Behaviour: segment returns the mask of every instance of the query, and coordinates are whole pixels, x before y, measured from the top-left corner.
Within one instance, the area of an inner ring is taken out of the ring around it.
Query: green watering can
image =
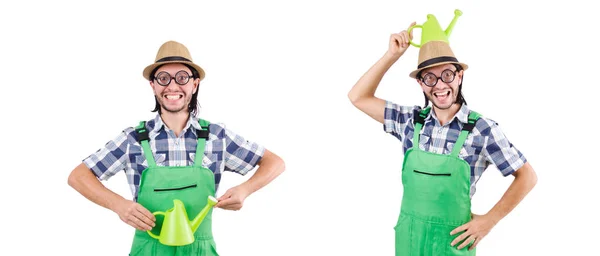
[[[205,217],[213,206],[219,201],[212,196],[208,196],[208,200],[206,205],[192,221],[188,221],[188,216],[183,202],[177,199],[173,200],[175,206],[165,212],[158,211],[153,213],[155,215],[164,215],[164,219],[160,233],[160,235],[154,235],[151,231],[147,231],[150,236],[159,240],[160,243],[171,246],[180,246],[190,244],[194,242],[194,233],[200,225]]]
[[[409,34],[415,28],[421,28],[422,31],[421,36],[421,44],[416,44],[411,40],[409,40],[410,44],[418,48],[430,41],[443,41],[448,43],[448,39],[457,20],[462,14],[461,10],[456,9],[454,18],[448,26],[444,32],[441,27],[435,16],[431,14],[427,14],[427,21],[421,25],[415,25],[409,28],[408,32]]]

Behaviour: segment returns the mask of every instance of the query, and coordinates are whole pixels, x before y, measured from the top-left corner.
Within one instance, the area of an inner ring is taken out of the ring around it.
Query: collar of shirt
[[[164,123],[161,118],[160,114],[157,114],[153,121],[154,121],[154,126],[149,133],[151,137],[155,137],[160,131],[160,130],[164,128],[165,132],[171,130]],[[202,129],[197,118],[191,115],[190,116],[186,124],[186,125],[182,131],[181,134],[185,134],[191,125],[195,130],[199,130]]]
[[[456,119],[464,124],[468,122],[468,117],[469,111],[468,107],[464,104],[463,103],[461,107],[459,110],[454,116],[448,123],[449,124],[453,122]],[[433,112],[433,108],[425,119],[426,122],[431,121],[432,118],[439,121],[436,116],[434,110]]]

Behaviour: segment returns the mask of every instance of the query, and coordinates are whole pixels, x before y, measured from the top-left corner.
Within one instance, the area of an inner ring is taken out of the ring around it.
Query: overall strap
[[[137,137],[138,143],[139,141],[141,145],[143,150],[142,150],[147,160],[149,167],[156,167],[156,163],[154,157],[153,157],[151,149],[148,142],[149,140],[149,134],[145,126],[145,121],[141,121],[139,125],[135,128],[135,130]]]
[[[478,113],[474,111],[470,111],[468,119],[468,123],[464,124],[464,125],[458,138],[455,144],[454,145],[451,155],[457,157],[459,156],[460,150],[463,146],[464,142],[465,142],[469,132],[473,131],[472,130],[475,126],[476,121],[478,120],[481,115]]]
[[[419,137],[421,129],[424,124],[425,119],[429,113],[431,109],[432,108],[428,107],[420,111],[417,109],[414,110],[413,119],[414,123],[413,144],[413,148],[415,149],[419,149]]]
[[[209,127],[210,123],[206,120],[200,119],[199,122],[201,129],[196,131],[197,133],[198,140],[197,141],[197,145],[194,163],[194,166],[200,167],[202,163],[202,158],[203,160],[205,146],[209,136]]]

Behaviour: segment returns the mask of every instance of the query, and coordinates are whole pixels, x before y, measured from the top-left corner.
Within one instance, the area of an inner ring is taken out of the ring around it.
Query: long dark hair
[[[188,111],[191,115],[195,116],[198,112],[198,107],[199,105],[197,99],[199,89],[197,89],[195,93],[192,94],[191,100],[188,106]],[[182,63],[184,65],[190,69],[192,73],[192,79],[194,79],[199,78],[199,74],[198,71],[189,65]],[[156,94],[155,97],[155,108],[150,112],[157,112],[160,114],[162,114],[161,106],[156,98]],[[155,79],[155,75],[156,71],[163,65],[157,67],[151,72],[150,77],[149,77],[151,81]]]
[[[464,74],[463,72],[463,76],[459,85],[459,89],[458,96],[455,103],[467,105],[467,103],[465,99],[464,98],[462,91],[462,86],[464,79]],[[429,104],[429,100],[426,95],[424,91],[423,94],[425,99],[425,103],[423,108],[426,108]],[[456,72],[463,70],[462,66],[458,64],[453,64],[456,68]],[[424,71],[422,69],[417,75],[416,77],[421,77],[421,73]]]

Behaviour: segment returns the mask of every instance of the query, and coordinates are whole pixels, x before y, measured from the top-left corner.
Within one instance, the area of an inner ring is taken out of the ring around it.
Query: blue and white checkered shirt
[[[259,144],[249,141],[229,130],[224,125],[211,123],[209,127],[210,134],[206,144],[202,166],[213,171],[215,179],[215,187],[217,190],[223,171],[231,171],[243,175],[252,170],[263,156],[265,148]],[[141,145],[137,140],[134,128],[129,126],[114,139],[110,141],[96,152],[83,160],[84,164],[101,180],[107,180],[120,171],[124,170],[134,198],[136,201],[142,171],[148,167],[147,161],[143,153]],[[196,118],[191,116],[179,137],[175,136],[174,132],[165,125],[158,114],[154,119],[146,122],[146,127],[149,132],[149,144],[152,150],[157,166],[190,166],[194,164],[197,141],[196,130],[201,128]]]
[[[504,176],[508,176],[524,165],[527,160],[520,151],[513,146],[501,130],[496,122],[482,116],[468,136],[460,152],[459,157],[469,163],[471,170],[471,185],[470,196],[472,197],[476,190],[475,185],[490,164],[495,165]],[[426,151],[439,154],[451,154],[454,145],[464,124],[468,122],[469,109],[463,104],[454,117],[445,125],[441,126],[434,112],[430,111],[424,122],[419,141],[419,149]],[[411,148],[414,131],[413,117],[414,111],[419,106],[403,106],[387,101],[385,110],[384,127],[385,132],[392,134],[402,142],[404,152]]]

